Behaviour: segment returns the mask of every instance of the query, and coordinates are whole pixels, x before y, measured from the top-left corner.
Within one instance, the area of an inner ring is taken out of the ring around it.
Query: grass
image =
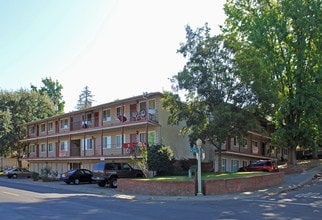
[[[224,173],[220,174],[216,173],[202,173],[202,180],[213,180],[220,179],[235,178],[239,178],[252,176],[261,175],[266,175],[270,173],[264,172],[234,172],[232,173]],[[169,176],[155,177],[143,179],[141,180],[160,181],[189,181],[194,180],[194,175],[190,178],[187,176]]]

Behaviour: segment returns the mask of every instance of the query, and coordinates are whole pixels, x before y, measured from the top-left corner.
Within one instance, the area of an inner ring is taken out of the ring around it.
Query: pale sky
[[[78,98],[85,86],[89,87],[95,101],[92,105],[97,105],[129,97],[140,95],[144,92],[161,92],[165,90],[171,90],[171,84],[169,78],[178,73],[184,66],[184,61],[181,55],[176,52],[182,42],[185,42],[185,26],[189,25],[194,29],[202,26],[207,22],[214,33],[219,33],[219,25],[224,23],[225,15],[223,9],[224,0],[59,0],[0,0],[0,89],[4,90],[15,91],[21,88],[29,89],[31,84],[39,87],[44,85],[40,81],[47,77],[59,82],[64,87],[62,92],[63,98],[66,103],[65,112],[75,110]]]

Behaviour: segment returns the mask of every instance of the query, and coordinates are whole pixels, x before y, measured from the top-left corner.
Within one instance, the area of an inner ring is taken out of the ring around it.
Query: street
[[[296,190],[269,197],[249,197],[234,199],[233,194],[230,200],[227,196],[222,200],[215,197],[210,198],[206,196],[199,199],[188,197],[185,199],[164,199],[160,200],[152,198],[148,199],[136,199],[130,195],[119,195],[115,189],[103,188],[99,189],[109,191],[108,195],[84,192],[83,188],[92,188],[94,192],[99,187],[95,184],[65,185],[62,183],[51,183],[59,186],[55,188],[49,185],[33,184],[23,184],[23,181],[31,181],[29,180],[9,180],[0,176],[0,211],[2,219],[102,219],[216,219],[321,219],[322,205],[322,180],[317,180],[309,185]]]

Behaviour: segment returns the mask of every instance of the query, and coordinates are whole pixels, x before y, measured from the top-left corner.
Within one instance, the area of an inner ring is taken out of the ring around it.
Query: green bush
[[[172,149],[168,146],[160,145],[153,145],[148,147],[148,156],[147,161],[149,169],[149,170],[157,172],[157,175],[160,176],[169,175],[173,175],[174,171],[174,167],[173,165],[175,161],[174,158]]]

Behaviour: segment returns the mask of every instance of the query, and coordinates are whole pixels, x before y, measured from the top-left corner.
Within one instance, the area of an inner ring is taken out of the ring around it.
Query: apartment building
[[[179,131],[183,126],[171,126],[167,124],[169,113],[162,109],[161,103],[162,93],[155,92],[119,100],[85,109],[64,114],[28,123],[23,126],[27,126],[27,136],[21,141],[28,144],[28,148],[23,160],[28,162],[30,170],[38,172],[43,168],[47,166],[58,173],[62,173],[74,168],[86,168],[91,170],[94,164],[99,161],[129,161],[135,155],[139,156],[138,145],[142,145],[147,146],[155,144],[163,144],[172,148],[176,159],[190,159],[195,158],[194,154],[190,152],[191,145],[187,136],[180,136]],[[222,149],[222,161],[223,171],[230,172],[235,171],[240,167],[253,160],[266,158],[275,159],[279,156],[272,146],[270,146],[270,138],[261,134],[249,131],[249,135],[241,142],[233,138],[228,138]],[[218,154],[212,145],[207,144],[203,146],[205,156],[203,163],[208,165],[208,169],[218,170],[214,161],[218,161]]]
[[[180,126],[167,126],[168,113],[162,109],[161,103],[162,93],[156,92],[119,100],[89,108],[51,117],[26,124],[28,132],[27,137],[21,141],[28,144],[28,149],[24,159],[28,161],[30,170],[38,172],[44,167],[48,166],[59,173],[63,173],[70,169],[82,167],[91,170],[94,164],[99,161],[129,161],[134,154],[138,155],[138,144],[146,146],[154,144],[163,144],[167,146],[171,146],[174,150],[176,157],[180,157],[179,155],[186,157],[190,155],[188,144],[188,139],[179,135]]]

